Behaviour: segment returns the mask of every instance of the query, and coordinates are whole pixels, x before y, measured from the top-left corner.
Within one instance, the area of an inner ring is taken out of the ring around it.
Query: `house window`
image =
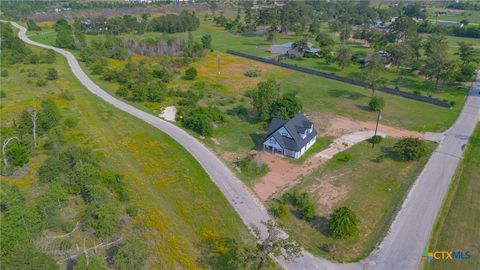
[[[270,143],[272,144],[276,144],[276,141],[272,136],[269,140]]]

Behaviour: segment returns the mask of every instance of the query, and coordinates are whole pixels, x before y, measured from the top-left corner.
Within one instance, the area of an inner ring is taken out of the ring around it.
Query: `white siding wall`
[[[283,151],[283,149],[278,143],[275,139],[274,137],[270,137],[269,139],[264,142],[264,146],[269,146],[274,148],[280,151]]]

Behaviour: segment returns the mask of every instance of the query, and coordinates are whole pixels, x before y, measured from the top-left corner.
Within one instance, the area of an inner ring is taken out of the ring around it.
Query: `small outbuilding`
[[[273,118],[268,129],[263,145],[264,151],[269,151],[275,153],[279,153],[283,155],[295,158],[299,158],[316,142],[317,132],[313,127],[313,123],[309,121],[303,113],[299,113],[295,117],[288,121],[277,118]]]

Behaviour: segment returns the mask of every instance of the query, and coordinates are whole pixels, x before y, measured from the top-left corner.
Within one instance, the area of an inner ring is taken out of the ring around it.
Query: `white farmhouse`
[[[277,118],[273,118],[268,129],[263,145],[264,149],[276,153],[295,158],[299,158],[316,142],[317,133],[313,126],[313,123],[308,120],[303,113],[299,113],[292,119],[288,121]]]

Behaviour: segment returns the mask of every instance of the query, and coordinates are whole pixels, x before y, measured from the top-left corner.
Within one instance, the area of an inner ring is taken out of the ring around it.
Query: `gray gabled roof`
[[[283,120],[278,118],[273,118],[271,122],[266,135],[265,140],[267,140],[271,137],[274,137],[281,147],[286,149],[295,151],[299,151],[318,134],[315,129],[309,134],[308,131],[304,140],[299,133],[303,133],[313,125],[305,116],[303,113],[298,113],[295,117],[288,121]],[[278,131],[281,127],[285,127],[285,128],[292,137],[293,138],[289,138],[281,135]]]

